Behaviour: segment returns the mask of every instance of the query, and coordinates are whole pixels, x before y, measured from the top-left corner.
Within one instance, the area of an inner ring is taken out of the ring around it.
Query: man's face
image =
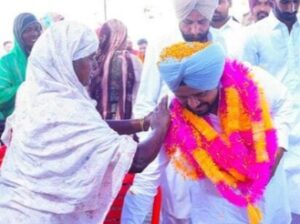
[[[212,20],[214,22],[220,22],[224,21],[228,18],[229,14],[229,9],[231,5],[230,0],[219,0],[219,4],[214,13]]]
[[[196,41],[200,42],[204,42],[208,41],[208,34],[210,23],[210,21],[202,15],[196,10],[193,10],[188,16],[179,23],[179,27],[185,41],[189,42]]]
[[[147,44],[145,43],[143,43],[139,45],[139,50],[141,53],[145,53],[146,52]]]
[[[41,35],[42,29],[41,25],[38,23],[33,23],[26,28],[22,34],[22,39],[24,43],[26,48],[31,49],[33,49],[32,48],[34,44],[37,40],[40,35]]]
[[[280,21],[287,22],[292,22],[296,21],[297,17],[296,14],[297,16],[298,9],[300,4],[300,0],[273,0],[274,4],[274,12],[276,16]]]
[[[256,3],[253,8],[252,11],[254,17],[256,22],[263,19],[264,18],[268,16],[272,8],[272,4],[270,0],[257,0]]]
[[[182,105],[192,112],[200,116],[203,116],[215,111],[217,107],[218,101],[218,88],[212,90],[204,91],[200,91],[192,88],[185,85],[183,85],[178,88],[178,90],[174,92],[175,95]]]

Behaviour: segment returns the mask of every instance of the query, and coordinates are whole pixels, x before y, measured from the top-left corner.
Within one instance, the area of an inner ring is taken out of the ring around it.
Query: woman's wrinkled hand
[[[167,131],[169,126],[170,120],[170,112],[168,108],[168,96],[166,96],[162,98],[162,99],[155,109],[151,114],[150,125],[152,129],[161,129],[165,131]]]

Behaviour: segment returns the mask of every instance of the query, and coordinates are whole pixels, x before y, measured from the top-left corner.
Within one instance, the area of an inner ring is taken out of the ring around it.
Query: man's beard
[[[276,7],[274,7],[276,15],[277,15],[279,20],[289,22],[295,22],[297,19],[297,10],[293,12],[282,12]]]
[[[229,17],[227,16],[223,16],[220,12],[216,11],[215,12],[212,18],[212,22],[220,22],[224,21]]]
[[[202,106],[206,106],[207,108],[206,110],[199,112],[201,111],[196,111],[191,108],[187,105],[186,106],[187,109],[193,113],[201,117],[201,116],[205,116],[209,114],[210,113],[212,113],[217,106],[218,104],[218,96],[215,101],[211,104],[207,103],[203,103]]]
[[[257,20],[258,21],[263,19],[267,17],[268,17],[269,13],[264,11],[259,11],[261,12],[258,12],[256,16]]]
[[[208,41],[208,35],[209,31],[208,31],[204,33],[200,33],[196,35],[186,34],[185,35],[182,31],[182,35],[185,41],[188,42],[204,42]]]

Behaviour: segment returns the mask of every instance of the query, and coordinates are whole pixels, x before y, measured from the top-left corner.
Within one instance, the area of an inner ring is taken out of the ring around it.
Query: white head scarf
[[[214,12],[218,5],[218,0],[174,0],[174,5],[176,14],[179,21],[180,21],[186,18],[192,11],[192,10],[196,10],[198,11],[205,17],[209,20],[211,20],[212,16],[213,16]]]
[[[98,41],[95,33],[85,26],[72,22],[63,21],[55,24],[42,35],[36,43],[29,58],[26,81],[22,84],[17,95],[15,111],[8,119],[7,127],[4,136],[4,140],[8,146],[7,154],[4,160],[1,172],[2,182],[13,186],[15,193],[14,201],[34,209],[60,214],[99,209],[103,220],[121,186],[123,176],[129,171],[136,148],[136,143],[127,136],[120,136],[112,130],[108,126],[101,118],[95,107],[95,102],[91,100],[86,90],[79,81],[73,69],[72,61],[90,55],[98,49]],[[12,128],[12,137],[11,142],[8,141],[8,128]]]

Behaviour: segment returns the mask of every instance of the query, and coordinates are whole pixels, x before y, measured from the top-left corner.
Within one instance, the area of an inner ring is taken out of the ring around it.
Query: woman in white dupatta
[[[0,184],[0,223],[37,224],[85,224],[102,223],[110,207],[120,188],[124,175],[129,171],[140,172],[154,159],[158,152],[168,127],[169,117],[167,106],[167,99],[163,100],[153,113],[151,121],[152,135],[145,141],[139,144],[135,143],[129,136],[121,136],[110,128],[101,118],[95,107],[95,102],[90,99],[85,87],[88,83],[91,64],[94,55],[98,47],[98,41],[95,33],[85,26],[72,22],[63,21],[56,24],[47,30],[39,39],[32,50],[27,69],[27,78],[18,91],[16,101],[15,111],[8,119],[3,137],[3,141],[8,147],[1,169]]]

